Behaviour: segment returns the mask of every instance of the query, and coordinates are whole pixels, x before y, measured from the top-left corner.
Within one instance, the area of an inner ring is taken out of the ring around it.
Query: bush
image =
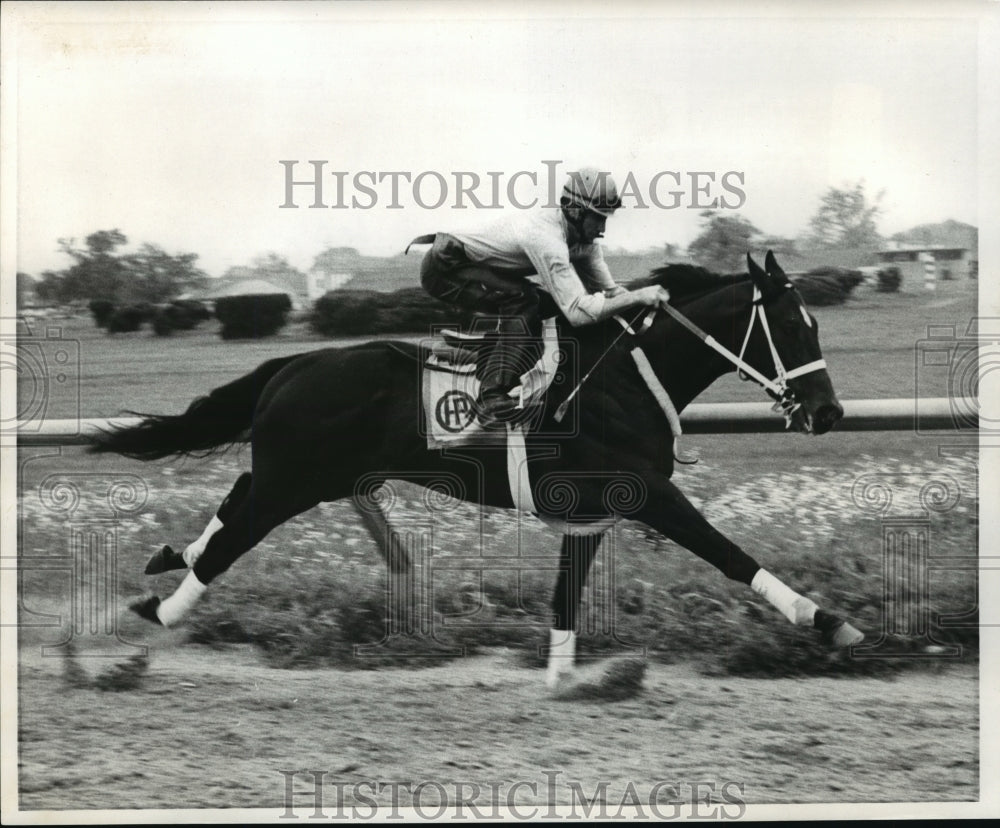
[[[174,328],[184,330],[192,329],[202,322],[211,318],[211,313],[203,303],[195,300],[174,300],[166,309],[166,314]]]
[[[165,309],[161,308],[154,317],[152,324],[154,333],[158,336],[164,336],[171,335],[175,329]]]
[[[145,307],[140,305],[128,305],[114,311],[108,320],[107,329],[109,333],[117,333],[138,331],[150,315]]]
[[[97,328],[107,328],[111,317],[116,309],[115,304],[108,300],[97,299],[90,301],[88,306],[94,318]]]
[[[215,314],[222,324],[221,335],[223,339],[242,338],[259,338],[272,335],[286,325],[286,315],[291,308],[291,300],[287,294],[246,295],[226,297],[216,300]]]
[[[857,285],[863,281],[863,274],[859,271],[833,267],[821,267],[809,271],[805,274],[795,278],[795,284],[806,303],[815,306],[842,304]]]
[[[462,312],[455,310],[418,288],[407,288],[388,293],[365,290],[340,290],[328,292],[315,303],[310,322],[312,329],[323,336],[347,336],[389,333],[429,333],[432,325],[453,324],[464,317]]]
[[[151,322],[155,317],[158,309],[156,305],[150,302],[144,301],[133,304],[130,306],[140,317],[141,322]]]
[[[325,336],[345,336],[365,334],[374,331],[378,314],[378,294],[372,291],[344,290],[328,292],[316,301],[310,321],[313,330]]]
[[[162,336],[170,335],[174,330],[188,330],[197,326],[200,322],[210,318],[211,314],[205,306],[200,302],[192,300],[177,300],[165,306],[158,308],[153,318],[153,329],[156,334]]]
[[[889,267],[877,271],[877,290],[880,292],[898,292],[900,288],[902,279],[900,271],[898,267]]]

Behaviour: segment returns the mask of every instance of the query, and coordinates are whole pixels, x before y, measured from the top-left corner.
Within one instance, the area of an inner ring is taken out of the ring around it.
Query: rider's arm
[[[571,261],[586,285],[598,291],[610,291],[615,292],[620,287],[613,277],[606,263],[601,246],[594,242],[582,248],[584,255]]]
[[[543,287],[550,293],[563,314],[572,325],[579,326],[601,321],[629,308],[641,305],[654,305],[660,297],[665,301],[666,293],[656,294],[656,289],[645,289],[638,291],[629,291],[610,297],[600,293],[589,293],[569,259],[567,249],[558,245],[545,243],[545,240],[532,239],[524,246],[525,252],[541,279]]]
[[[614,297],[627,292],[627,288],[618,283],[613,277],[604,258],[602,247],[596,243],[592,243],[585,248],[586,256],[580,259],[573,259],[572,262],[577,271],[586,283],[610,297]]]

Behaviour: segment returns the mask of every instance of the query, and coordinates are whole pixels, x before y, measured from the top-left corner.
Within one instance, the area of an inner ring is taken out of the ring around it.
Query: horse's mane
[[[647,276],[630,283],[628,288],[633,289],[646,286],[659,285],[667,289],[671,296],[671,305],[680,301],[687,302],[707,293],[747,280],[749,276],[745,273],[737,274],[720,275],[698,266],[686,264],[670,264],[656,269]]]

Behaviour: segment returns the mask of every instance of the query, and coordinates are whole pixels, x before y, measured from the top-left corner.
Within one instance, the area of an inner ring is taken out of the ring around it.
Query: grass
[[[190,637],[209,646],[252,641],[268,663],[288,667],[334,664],[364,669],[389,665],[418,666],[497,646],[517,648],[526,663],[541,665],[539,646],[546,642],[558,538],[535,521],[454,502],[429,517],[418,490],[402,486],[391,519],[401,527],[434,525],[434,548],[409,583],[391,579],[348,504],[325,504],[279,528],[217,581],[190,618]],[[817,439],[793,435],[700,435],[686,442],[702,456],[699,465],[679,469],[674,479],[711,521],[780,578],[876,638],[883,625],[883,515],[862,510],[851,498],[852,487],[862,475],[887,474],[897,493],[893,517],[922,515],[914,496],[928,480],[947,476],[961,487],[962,496],[949,512],[927,514],[931,555],[971,555],[977,547],[978,509],[976,467],[969,455],[940,453],[943,445],[968,445],[969,437],[896,433],[835,433]],[[579,645],[581,658],[644,653],[658,661],[694,660],[707,672],[764,675],[884,673],[928,661],[914,636],[896,635],[893,643],[913,658],[861,660],[830,652],[812,631],[793,627],[740,584],[731,583],[699,558],[637,525],[625,524],[606,542],[590,579]],[[87,456],[73,449],[20,451],[20,546],[22,556],[65,555],[78,521],[108,519],[107,487],[117,479],[139,480],[149,493],[142,506],[116,520],[118,585],[121,603],[151,589],[167,595],[180,576],[144,577],[141,570],[149,554],[167,541],[180,549],[201,531],[249,458],[245,449],[212,461],[177,460],[145,465],[120,458]],[[239,375],[269,357],[330,345],[293,324],[275,339],[258,342],[222,342],[209,327],[164,340],[145,333],[109,337],[84,319],[65,320],[62,337],[79,339],[81,409],[83,416],[106,416],[125,408],[162,412],[180,411],[195,396]],[[918,367],[914,347],[932,325],[955,325],[961,335],[975,312],[975,293],[950,286],[933,298],[871,294],[837,307],[816,309],[824,351],[842,399],[948,394],[948,367]],[[976,606],[976,583],[972,573],[933,570],[927,612],[958,614]],[[69,578],[25,570],[23,613],[69,602]],[[82,497],[72,515],[55,509],[42,484],[64,478],[76,485]],[[961,644],[964,660],[978,657],[976,627],[931,628],[939,642]],[[759,390],[728,376],[699,400],[761,399]],[[491,568],[490,558],[516,548],[527,559],[521,572]],[[74,415],[74,394],[52,398],[48,418]],[[481,557],[479,571],[459,571],[447,564]]]

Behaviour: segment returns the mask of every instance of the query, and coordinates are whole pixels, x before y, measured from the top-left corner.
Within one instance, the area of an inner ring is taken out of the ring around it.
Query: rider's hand
[[[631,293],[639,300],[640,304],[652,307],[658,307],[665,304],[669,301],[669,292],[661,286],[655,285],[637,289]]]

